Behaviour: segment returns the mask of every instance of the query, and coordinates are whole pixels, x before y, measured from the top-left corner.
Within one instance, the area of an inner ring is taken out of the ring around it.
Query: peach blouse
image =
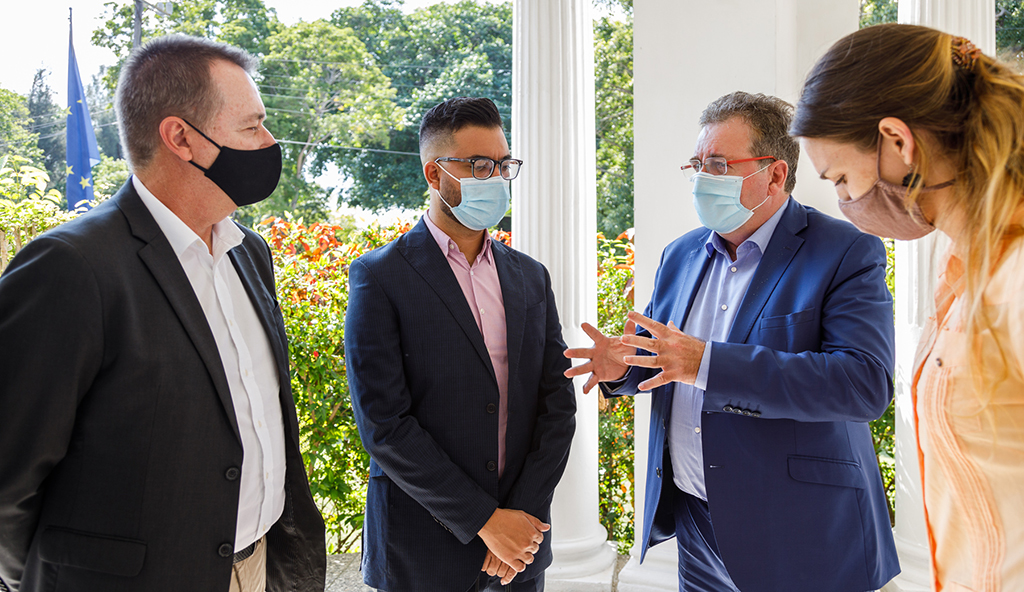
[[[974,363],[966,348],[963,262],[949,251],[935,293],[936,313],[923,335],[917,353],[912,391],[927,524],[935,591],[1024,591],[1024,239],[1011,243],[984,294],[984,306],[993,328],[981,333],[984,375],[996,384],[994,390],[983,397],[976,392],[968,367]]]

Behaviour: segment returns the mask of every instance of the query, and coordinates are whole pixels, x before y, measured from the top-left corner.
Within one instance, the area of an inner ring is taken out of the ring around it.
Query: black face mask
[[[280,145],[276,143],[263,149],[251,150],[238,150],[219,145],[186,120],[184,121],[212,144],[220,149],[220,153],[209,168],[205,168],[192,161],[189,161],[227,194],[238,207],[258,203],[270,196],[278,184],[282,168],[282,154]]]

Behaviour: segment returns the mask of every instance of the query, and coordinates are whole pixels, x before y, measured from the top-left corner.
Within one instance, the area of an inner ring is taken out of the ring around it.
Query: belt
[[[242,550],[233,554],[233,564],[237,564],[252,556],[254,554],[256,546],[256,541],[247,547]]]

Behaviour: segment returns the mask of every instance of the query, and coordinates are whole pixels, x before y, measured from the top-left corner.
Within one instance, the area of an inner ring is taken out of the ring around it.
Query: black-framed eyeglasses
[[[764,160],[769,159],[778,160],[773,156],[767,156],[741,159],[731,160],[727,160],[723,157],[715,156],[709,156],[702,161],[696,158],[690,159],[689,164],[679,168],[688,174],[692,175],[704,170],[713,175],[726,175],[729,165],[740,163]]]
[[[506,180],[512,180],[516,178],[523,163],[520,159],[507,158],[500,161],[485,157],[462,158],[448,157],[439,157],[433,162],[462,162],[470,164],[474,178],[482,180],[488,179],[492,176],[495,165],[498,165],[500,176]]]

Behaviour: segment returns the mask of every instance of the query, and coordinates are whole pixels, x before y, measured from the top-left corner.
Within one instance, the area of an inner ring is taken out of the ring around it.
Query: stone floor
[[[326,592],[373,592],[373,589],[366,586],[362,583],[362,575],[359,570],[359,553],[349,553],[345,554],[328,556],[326,584]],[[625,565],[628,559],[628,555],[620,555],[616,566],[615,575],[609,592],[616,592],[618,579],[618,573]]]

